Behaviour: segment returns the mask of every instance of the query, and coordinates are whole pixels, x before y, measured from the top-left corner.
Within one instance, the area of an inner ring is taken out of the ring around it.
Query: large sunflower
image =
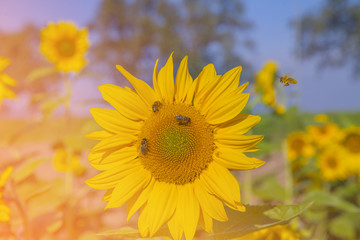
[[[92,133],[89,137],[101,141],[90,151],[89,160],[92,166],[103,172],[88,180],[87,184],[93,188],[107,190],[103,200],[108,201],[107,208],[118,207],[126,203],[128,219],[140,208],[138,226],[142,237],[151,237],[166,221],[174,239],[181,239],[183,233],[187,239],[193,239],[198,222],[207,232],[212,232],[212,220],[227,221],[227,217],[223,204],[240,211],[246,211],[240,200],[240,192],[238,182],[228,169],[247,170],[261,166],[264,162],[255,158],[249,158],[243,153],[257,150],[256,146],[264,136],[256,135],[243,135],[259,121],[261,117],[241,113],[250,95],[242,92],[249,84],[238,85],[242,67],[237,67],[229,71],[222,76],[217,74],[212,64],[207,65],[194,81],[188,72],[187,57],[182,60],[174,82],[172,55],[164,66],[158,73],[156,61],[153,77],[154,90],[147,83],[134,77],[121,66],[116,67],[130,82],[135,90],[108,84],[102,85],[99,88],[105,100],[116,109],[91,109],[94,120],[106,130]]]
[[[61,71],[66,73],[72,71],[79,71],[85,66],[86,62],[84,55],[86,54],[89,43],[87,39],[88,32],[86,28],[81,29],[77,29],[76,25],[70,22],[60,22],[58,23],[49,23],[48,26],[41,31],[41,40],[40,49],[42,53],[46,56],[49,61],[54,63],[57,70]]]

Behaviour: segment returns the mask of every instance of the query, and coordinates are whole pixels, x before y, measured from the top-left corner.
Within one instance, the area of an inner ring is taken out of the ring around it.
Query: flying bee
[[[140,146],[141,152],[144,156],[145,155],[147,150],[147,144],[148,140],[145,138],[143,138],[141,142],[141,148]]]
[[[190,118],[185,116],[180,115],[176,115],[178,116],[175,116],[175,120],[180,124],[182,125],[186,125],[186,124],[190,123]]]
[[[152,111],[155,112],[159,111],[159,109],[161,106],[162,105],[160,101],[155,101],[153,105],[152,106]]]
[[[280,78],[280,82],[285,84],[284,85],[283,87],[288,86],[291,84],[289,83],[293,84],[297,84],[297,80],[288,76],[289,75],[285,75],[281,77]]]

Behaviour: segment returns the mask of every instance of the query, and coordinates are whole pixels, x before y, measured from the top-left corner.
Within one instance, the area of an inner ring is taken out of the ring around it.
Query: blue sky
[[[318,70],[316,60],[301,61],[294,56],[294,52],[296,45],[296,35],[289,22],[308,10],[314,10],[320,6],[323,0],[280,0],[276,1],[262,0],[244,0],[246,18],[253,23],[253,29],[248,32],[249,36],[254,40],[256,47],[254,51],[248,52],[245,56],[255,69],[259,69],[266,60],[272,59],[278,62],[280,66],[280,73],[289,73],[298,79],[299,84],[284,89],[290,95],[298,94],[294,101],[303,110],[315,112],[360,110],[360,81],[354,81],[351,66],[338,69],[330,69]],[[94,16],[101,0],[64,0],[60,1],[54,0],[0,0],[0,31],[15,31],[20,29],[28,22],[41,26],[45,26],[49,20],[55,21],[62,20],[71,20],[84,27]],[[83,83],[77,87],[94,87]]]

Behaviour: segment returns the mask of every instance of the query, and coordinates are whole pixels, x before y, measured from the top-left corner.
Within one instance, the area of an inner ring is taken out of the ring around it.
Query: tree
[[[241,2],[236,0],[220,0],[212,1],[202,0],[196,1],[188,0],[168,1],[162,0],[158,1],[152,0],[135,1],[117,0],[103,0],[96,17],[90,25],[90,29],[96,40],[93,46],[92,62],[98,67],[112,71],[114,79],[119,79],[119,73],[114,70],[114,64],[121,64],[129,71],[139,77],[143,77],[147,80],[151,79],[154,59],[159,58],[163,64],[173,50],[175,51],[174,59],[177,64],[183,56],[188,55],[189,59],[190,71],[196,75],[204,65],[211,62],[215,64],[220,73],[236,65],[244,65],[245,61],[241,57],[240,53],[246,47],[250,46],[251,42],[243,32],[249,29],[250,25],[243,17],[243,6]]]
[[[352,63],[356,72],[360,72],[360,4],[358,1],[344,0],[326,0],[320,11],[318,10],[313,13],[308,13],[301,18],[296,24],[299,37],[299,54],[302,58],[306,58],[318,56],[320,60],[320,65],[324,67],[339,67],[348,62]]]

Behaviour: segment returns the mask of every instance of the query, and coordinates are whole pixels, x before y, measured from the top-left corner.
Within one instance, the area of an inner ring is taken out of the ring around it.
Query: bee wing
[[[289,78],[288,81],[288,82],[293,84],[297,84],[297,80],[293,78]]]

